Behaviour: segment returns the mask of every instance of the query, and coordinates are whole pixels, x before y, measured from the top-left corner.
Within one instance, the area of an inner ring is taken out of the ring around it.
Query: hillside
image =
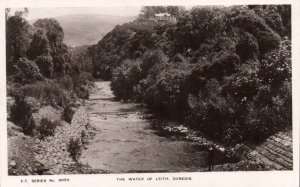
[[[79,14],[75,15],[68,15],[56,17],[53,18],[59,22],[63,29],[65,34],[64,38],[64,42],[68,45],[74,46],[89,45],[97,43],[104,35],[113,29],[116,25],[125,23],[134,20],[134,17],[126,17],[106,15],[94,14]],[[32,20],[31,23],[33,23],[37,20]]]
[[[180,121],[213,139],[229,145],[251,141],[257,143],[262,142],[268,137],[291,126],[292,122],[291,113],[291,49],[289,17],[289,6],[272,5],[263,7],[241,6],[225,7],[196,7],[187,12],[180,15],[176,24],[170,24],[159,22],[152,22],[142,19],[116,27],[110,32],[96,45],[92,46],[90,52],[93,65],[93,75],[112,80],[112,89],[117,99],[144,102],[154,112],[164,117]]]

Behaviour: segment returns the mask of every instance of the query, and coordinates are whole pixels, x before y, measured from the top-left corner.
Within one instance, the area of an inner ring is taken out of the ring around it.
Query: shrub
[[[80,138],[75,138],[77,139],[70,138],[68,145],[68,151],[70,155],[71,158],[76,162],[77,162],[82,153],[82,147],[81,149],[82,144]]]
[[[257,14],[262,17],[271,28],[279,34],[279,35],[284,36],[284,33],[285,29],[283,23],[283,21],[279,12],[281,11],[276,10],[280,8],[279,7],[270,5],[263,10],[264,11],[260,10],[256,11]]]
[[[265,22],[262,18],[257,15],[252,11],[245,11],[244,13],[237,16],[233,18],[233,21],[234,25],[238,27],[243,29],[253,35],[257,40],[259,46],[259,50],[261,54],[263,54],[269,51],[278,47],[279,47],[280,41],[280,36],[271,29]]]
[[[172,116],[175,116],[178,111],[184,111],[186,104],[186,96],[187,98],[186,89],[186,79],[189,74],[191,69],[189,64],[168,64],[165,68],[158,72],[152,84],[148,84],[148,86],[145,92],[145,96],[144,100],[151,108],[160,112],[163,112]]]
[[[138,83],[142,78],[142,71],[139,65],[140,65],[140,61],[138,61],[126,60],[120,67],[116,68],[113,74],[112,83],[111,82],[112,89],[117,98],[126,100],[134,98],[134,92],[133,87],[137,85]]]
[[[155,51],[150,51],[146,52],[144,56],[143,57],[142,61],[140,65],[140,67],[142,71],[142,75],[146,76],[149,72],[150,69],[156,64],[162,64],[167,62],[168,60],[167,56],[160,50],[153,50]]]
[[[81,139],[82,145],[86,145],[88,142],[87,137],[88,139],[88,136],[86,132],[87,131],[82,130],[81,133]]]
[[[250,59],[254,59],[258,57],[258,44],[256,38],[252,35],[250,33],[246,32],[246,33],[242,35],[236,47],[236,52],[239,56],[242,61],[244,61]]]
[[[93,80],[93,78],[91,74],[86,72],[81,72],[78,76],[78,74],[73,75],[72,78],[74,83],[74,87],[79,87],[81,85],[90,85]]]
[[[53,73],[53,61],[51,56],[38,56],[35,61],[41,72],[45,77],[52,77]]]
[[[218,80],[222,80],[224,76],[227,76],[232,74],[236,72],[237,70],[238,65],[240,64],[240,60],[238,56],[236,54],[228,52],[224,52],[214,57],[211,63],[207,68],[205,73],[209,75],[207,76],[210,78],[215,78]]]
[[[73,83],[73,87],[74,91],[76,94],[78,98],[84,99],[88,99],[89,97],[89,87],[90,87],[93,80],[92,75],[88,73],[84,72],[83,72],[78,75],[76,75],[76,74],[72,76]]]
[[[272,51],[268,53],[266,53],[261,61],[261,67],[259,75],[262,80],[263,80],[264,84],[269,84],[273,86],[274,87],[280,87],[284,81],[290,81],[292,76],[291,49],[291,43],[289,40],[285,40],[287,41],[282,42],[280,48]]]
[[[292,103],[291,90],[290,83],[286,82],[277,94],[270,86],[263,86],[259,87],[258,93],[254,100],[248,104],[248,113],[245,120],[245,135],[246,139],[255,141],[259,141],[263,140],[268,136],[280,130],[282,130],[288,127],[291,127],[292,123]]]
[[[118,99],[132,99],[146,103],[155,112],[171,118],[178,116],[185,117],[185,122],[212,138],[228,143],[235,143],[250,140],[262,140],[272,133],[286,128],[291,122],[291,49],[290,40],[282,41],[279,35],[275,31],[284,33],[282,26],[285,22],[280,23],[280,11],[286,11],[290,9],[282,10],[278,5],[278,13],[273,14],[271,9],[265,15],[271,14],[270,20],[264,16],[259,16],[255,11],[243,6],[236,6],[227,8],[205,7],[196,7],[177,18],[177,24],[154,28],[150,38],[154,41],[155,50],[149,45],[144,45],[138,40],[140,36],[149,36],[136,34],[126,27],[143,24],[137,22],[123,26],[119,26],[112,32],[106,35],[104,40],[93,48],[97,51],[93,60],[99,67],[105,59],[104,68],[116,68],[113,74],[112,83],[112,89]],[[134,57],[139,59],[128,60],[120,66],[121,59],[125,59],[130,57]],[[288,23],[289,19],[288,12],[284,17]],[[132,44],[132,51],[125,49]]]
[[[189,109],[186,113],[186,119],[189,124],[207,135],[215,139],[221,140],[224,135],[224,131],[226,126],[230,125],[232,115],[234,111],[231,103],[221,95],[221,88],[220,84],[217,80],[213,79],[208,81],[204,89],[199,90],[198,95],[190,95],[188,99],[188,103]]]
[[[33,60],[34,59],[41,55],[45,55],[50,53],[51,51],[50,45],[45,32],[43,29],[37,29],[32,37],[32,39],[30,43],[30,47],[27,52],[27,56],[31,59]]]
[[[67,91],[56,84],[50,81],[46,81],[48,82],[38,82],[34,84],[26,85],[20,88],[20,91],[23,95],[29,97],[27,96],[33,97],[39,100],[44,105],[50,105],[54,107],[63,107],[67,105],[71,102],[71,98],[70,93],[67,92]]]
[[[58,85],[59,83],[61,87],[69,91],[73,91],[74,87],[74,83],[72,77],[68,76],[65,76],[58,79]]]
[[[238,68],[239,70],[234,74],[230,76],[224,78],[224,86],[222,92],[226,94],[224,95],[229,95],[237,101],[235,102],[242,103],[252,99],[257,93],[259,87],[261,83],[261,81],[258,77],[258,73],[259,71],[258,66],[259,66],[258,62],[253,61],[248,62],[250,63],[244,64]]]
[[[70,106],[72,105],[67,105],[64,109],[63,114],[63,118],[66,122],[71,123],[73,115],[74,115],[75,111],[76,110],[72,107]]]
[[[10,120],[21,127],[22,128],[24,133],[29,135],[33,135],[33,129],[35,128],[35,124],[33,119],[32,118],[32,111],[33,113],[31,106],[26,102],[24,97],[20,96],[15,96],[15,104],[12,106],[11,111]]]
[[[14,82],[16,82],[22,84],[30,84],[37,81],[43,80],[43,77],[38,67],[33,61],[29,61],[28,59],[24,58],[20,58],[14,67],[15,68],[15,72],[13,76]]]
[[[46,118],[42,118],[40,124],[37,128],[37,132],[38,132],[41,139],[43,139],[48,136],[53,136],[55,132],[55,130],[59,123],[60,122],[56,121],[53,122]]]

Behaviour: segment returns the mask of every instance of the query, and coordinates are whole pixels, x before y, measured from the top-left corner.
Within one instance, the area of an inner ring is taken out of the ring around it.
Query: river
[[[152,127],[150,121],[143,117],[146,112],[145,108],[138,104],[118,101],[116,101],[110,87],[110,82],[95,82],[96,91],[90,95],[90,98],[87,103],[87,110],[90,117],[90,122],[97,128],[97,133],[91,142],[83,152],[80,161],[85,164],[89,164],[94,169],[106,170],[112,173],[147,172],[187,172],[202,171],[207,168],[207,152],[199,147],[198,143],[182,140],[178,138],[171,138],[158,135],[157,130]]]

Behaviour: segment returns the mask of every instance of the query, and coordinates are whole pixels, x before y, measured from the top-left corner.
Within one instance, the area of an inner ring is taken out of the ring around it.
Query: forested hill
[[[101,40],[104,35],[110,31],[117,25],[132,21],[135,17],[125,17],[108,15],[94,14],[78,14],[74,15],[69,15],[54,17],[59,23],[63,29],[65,34],[64,41],[67,45],[76,46],[96,44],[100,40]],[[33,23],[37,20],[32,20],[31,23]]]
[[[157,22],[150,20],[151,14],[168,10],[152,7],[144,8],[140,17],[133,22],[118,26],[104,36],[102,40],[88,50],[89,55],[92,59],[93,76],[112,80],[112,88],[116,96],[121,99],[129,99],[147,103],[150,108],[164,116],[175,117],[196,129],[217,140],[231,144],[250,140],[258,141],[279,130],[291,127],[291,9],[289,5],[259,6],[203,7],[195,7],[190,10],[175,11],[176,23],[166,22]]]

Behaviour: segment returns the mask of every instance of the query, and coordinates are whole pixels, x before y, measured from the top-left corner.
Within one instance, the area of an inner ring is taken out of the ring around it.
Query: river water
[[[94,169],[106,170],[113,173],[144,172],[185,172],[202,171],[207,168],[207,151],[199,149],[198,143],[186,141],[176,138],[170,138],[158,135],[157,130],[152,128],[151,123],[143,117],[147,110],[138,104],[115,101],[114,96],[110,88],[110,82],[95,82],[96,90],[91,96],[87,104],[87,110],[90,117],[90,122],[96,127],[97,133],[94,138],[88,146],[83,152],[80,161],[88,164]]]

